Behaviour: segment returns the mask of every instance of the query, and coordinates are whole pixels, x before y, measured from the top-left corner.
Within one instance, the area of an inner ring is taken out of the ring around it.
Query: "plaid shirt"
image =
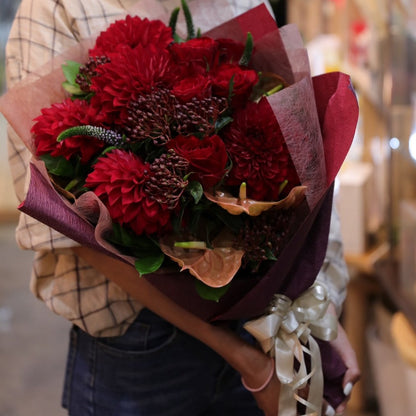
[[[21,214],[16,233],[17,242],[21,248],[35,251],[30,290],[54,312],[64,317],[93,336],[113,336],[123,334],[142,308],[141,304],[129,296],[116,285],[73,254],[70,248],[78,244],[28,216]],[[107,27],[110,23],[126,14],[132,6],[138,7],[149,0],[22,0],[11,30],[6,50],[7,80],[9,88],[29,75],[36,76],[37,71],[46,63],[80,41],[95,35]],[[335,229],[326,261],[320,275],[320,280],[325,280],[335,304],[340,306],[345,296],[345,288],[348,277],[342,258],[342,248],[339,237],[339,230]],[[23,201],[28,183],[28,167],[30,154],[13,130],[9,127],[9,159],[16,192],[19,201]],[[229,8],[215,8],[215,3],[222,0],[212,0],[212,10],[218,9],[218,18],[216,24],[253,7],[262,2],[257,0],[228,0]],[[160,4],[167,12],[178,5],[179,0],[160,0]],[[147,17],[138,8],[141,17]]]

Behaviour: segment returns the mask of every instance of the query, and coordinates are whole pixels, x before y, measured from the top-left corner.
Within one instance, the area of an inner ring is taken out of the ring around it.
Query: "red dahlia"
[[[171,29],[160,21],[154,20],[142,19],[136,16],[135,17],[127,16],[125,19],[117,21],[110,25],[107,30],[101,33],[97,38],[95,46],[89,52],[89,56],[102,56],[114,51],[121,45],[126,45],[131,48],[135,48],[139,45],[146,47],[151,44],[155,45],[158,48],[164,49],[173,41]]]
[[[258,104],[251,102],[243,109],[235,112],[234,117],[234,122],[229,125],[224,133],[224,140],[233,165],[227,181],[228,185],[237,186],[246,181],[248,197],[257,200],[279,200],[279,189],[282,182],[290,181],[284,189],[284,194],[300,182],[281,132],[280,128],[267,99],[262,99]]]
[[[71,127],[83,125],[97,125],[98,114],[100,113],[100,108],[89,104],[87,101],[66,99],[61,103],[53,104],[51,107],[42,109],[41,115],[37,117],[31,131],[34,136],[35,144],[37,150],[36,155],[50,154],[55,157],[62,156],[69,160],[74,155],[80,155],[82,163],[87,163],[95,153],[103,147],[104,143],[96,138],[84,136],[74,136],[66,139],[59,143],[57,141],[58,134]]]
[[[94,99],[101,103],[103,110],[108,116],[108,118],[119,124],[124,124],[128,116],[127,112],[128,104],[139,96],[150,92],[153,88],[171,84],[172,80],[175,75],[175,66],[172,61],[168,52],[156,48],[151,45],[146,48],[139,46],[133,50],[127,47],[120,48],[118,52],[111,55],[111,62],[102,65],[97,68],[97,76],[92,79],[91,90],[95,92]]]
[[[170,212],[167,205],[158,203],[144,191],[144,185],[150,174],[149,164],[145,163],[135,154],[116,149],[101,157],[94,166],[94,170],[89,174],[86,180],[86,187],[90,188],[101,199],[108,209],[113,220],[121,225],[126,224],[137,234],[154,234],[168,229],[170,225]]]

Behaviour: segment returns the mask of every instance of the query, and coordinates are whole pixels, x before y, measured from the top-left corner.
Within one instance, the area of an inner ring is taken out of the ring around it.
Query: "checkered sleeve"
[[[17,241],[21,248],[35,250],[35,255],[30,286],[33,293],[44,302],[52,311],[74,323],[92,335],[99,336],[121,335],[136,317],[141,308],[140,304],[131,298],[116,285],[74,256],[70,248],[76,243],[27,215],[21,214],[16,232]],[[120,15],[125,14],[125,6],[122,1],[92,0],[85,2],[81,0],[23,0],[18,11],[12,27],[6,49],[7,82],[10,88],[28,76],[36,77],[45,64],[82,39],[90,37],[107,26]],[[31,155],[14,131],[9,127],[8,143],[10,167],[18,200],[23,201],[29,179],[28,168]]]
[[[347,286],[350,278],[347,266],[344,257],[339,216],[335,207],[335,205],[332,211],[330,229],[328,242],[328,246],[324,262],[318,275],[317,280],[325,285],[329,292],[329,296],[336,309],[339,317],[342,307],[345,300],[347,292]]]

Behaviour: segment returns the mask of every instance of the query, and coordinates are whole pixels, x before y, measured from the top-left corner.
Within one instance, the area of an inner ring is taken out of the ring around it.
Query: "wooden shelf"
[[[416,291],[403,288],[400,283],[399,274],[399,266],[397,262],[393,260],[388,259],[377,262],[375,266],[375,275],[380,282],[383,288],[385,293],[399,310],[403,312],[409,321],[415,331],[416,331]]]

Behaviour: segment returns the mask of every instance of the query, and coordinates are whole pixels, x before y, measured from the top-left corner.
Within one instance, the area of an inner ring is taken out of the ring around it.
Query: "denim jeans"
[[[174,327],[145,308],[130,327],[125,335],[119,337],[93,338],[78,328],[72,328],[63,396],[63,405],[71,416],[240,416],[259,416],[264,414],[258,409],[252,395],[241,386],[240,375],[229,367],[226,362],[208,347]]]

